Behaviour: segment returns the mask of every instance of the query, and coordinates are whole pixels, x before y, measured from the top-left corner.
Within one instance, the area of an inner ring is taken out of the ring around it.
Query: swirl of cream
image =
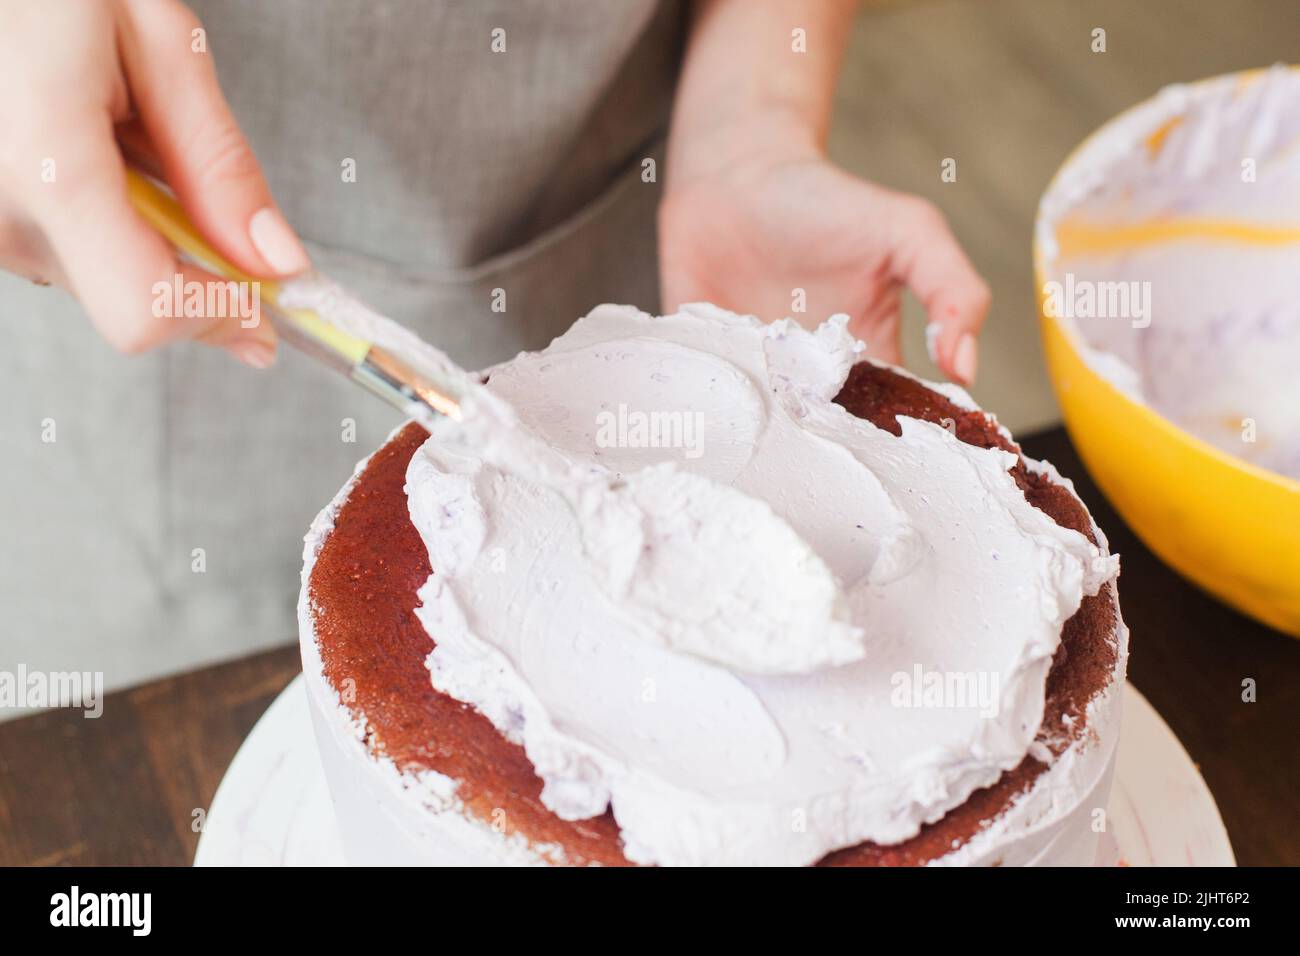
[[[700,305],[664,319],[605,305],[538,354],[521,354],[468,392],[463,425],[439,426],[409,464],[407,486],[411,517],[428,548],[433,570],[416,613],[437,645],[427,660],[434,687],[480,710],[506,736],[522,745],[544,783],[543,802],[560,817],[579,820],[613,808],[630,860],[664,864],[803,864],[862,840],[890,843],[905,839],[1023,760],[1042,720],[1046,675],[1065,620],[1116,571],[1115,561],[1029,505],[1007,472],[1011,455],[964,445],[937,425],[903,419],[901,439],[853,416],[832,401],[861,350],[838,317],[811,334],[788,322],[771,326]],[[900,708],[893,681],[914,671],[984,674],[998,693],[989,707]]]

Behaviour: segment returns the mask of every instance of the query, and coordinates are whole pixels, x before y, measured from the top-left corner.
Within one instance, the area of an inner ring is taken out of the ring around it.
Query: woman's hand
[[[265,368],[275,360],[275,334],[269,322],[250,323],[241,315],[156,316],[154,285],[176,281],[222,281],[202,270],[178,263],[173,249],[132,210],[125,188],[124,156],[170,183],[191,219],[225,257],[251,276],[289,275],[308,268],[307,254],[275,206],[255,158],[221,94],[205,36],[191,11],[173,0],[0,0],[0,207],[0,267],[38,281],[60,285],[79,298],[102,336],[124,353],[138,353],[178,338],[191,338],[224,348],[249,365]]]
[[[904,286],[912,289],[927,309],[933,355],[948,376],[966,385],[975,378],[977,353],[975,339],[989,304],[989,292],[950,232],[941,213],[928,202],[857,179],[828,162],[811,143],[801,143],[798,129],[762,137],[732,131],[728,143],[699,144],[678,158],[686,165],[670,170],[670,184],[659,215],[661,277],[665,309],[693,301],[706,301],[771,320],[790,315],[819,322],[834,312],[848,312],[851,331],[866,343],[871,355],[899,365],[900,294]],[[806,312],[794,314],[800,290]]]
[[[929,203],[855,178],[826,161],[825,146],[839,65],[858,4],[853,0],[695,0],[669,140],[667,190],[659,212],[659,243],[663,305],[666,310],[699,299],[771,320],[791,315],[817,322],[836,312],[850,313],[852,330],[878,358],[899,363],[900,291],[910,287],[928,309],[930,351],[947,376],[969,385],[977,366],[976,336],[988,307],[990,294],[949,231],[941,214]],[[800,289],[806,312],[798,314]]]

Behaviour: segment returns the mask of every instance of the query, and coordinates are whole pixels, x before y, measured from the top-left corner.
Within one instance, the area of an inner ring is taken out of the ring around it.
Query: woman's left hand
[[[852,176],[829,162],[812,143],[801,143],[799,131],[768,131],[760,135],[732,132],[707,143],[695,143],[669,170],[669,185],[659,213],[659,243],[663,307],[669,311],[691,301],[706,301],[771,321],[786,316],[817,323],[836,311],[850,314],[850,331],[866,343],[871,356],[899,364],[900,292],[909,287],[927,309],[931,354],[947,376],[964,385],[973,382],[977,364],[976,338],[990,303],[990,292],[958,244],[938,208],[919,197],[894,192]],[[797,315],[801,290],[805,310]]]

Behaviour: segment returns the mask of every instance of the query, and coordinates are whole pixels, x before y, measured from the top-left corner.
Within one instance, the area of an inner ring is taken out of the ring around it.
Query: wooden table
[[[52,711],[0,724],[0,864],[189,864],[196,849],[195,813],[208,806],[231,758],[259,716],[300,669],[296,647],[289,647],[108,695],[101,719],[87,721],[75,710]],[[1199,766],[1221,808],[1239,863],[1300,865],[1300,643],[1243,618],[1192,587],[1156,560],[1121,522],[1088,479],[1062,429],[1054,429],[1024,441],[1027,453],[1053,461],[1075,484],[1124,561],[1120,598],[1132,635],[1130,678],[1165,718]],[[1242,680],[1255,679],[1259,702],[1242,702]]]

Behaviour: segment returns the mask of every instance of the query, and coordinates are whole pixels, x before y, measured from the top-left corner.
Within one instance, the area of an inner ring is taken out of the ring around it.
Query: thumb
[[[888,212],[891,273],[911,288],[927,310],[927,340],[932,358],[951,379],[967,386],[973,382],[977,367],[976,337],[984,321],[990,302],[990,292],[952,234],[942,213],[927,201],[912,196],[895,195]]]
[[[230,262],[253,276],[293,275],[311,266],[306,252],[273,201],[259,165],[222,94],[200,23],[188,9],[173,0],[126,0],[123,4],[122,57],[132,98],[166,178],[194,224]]]

